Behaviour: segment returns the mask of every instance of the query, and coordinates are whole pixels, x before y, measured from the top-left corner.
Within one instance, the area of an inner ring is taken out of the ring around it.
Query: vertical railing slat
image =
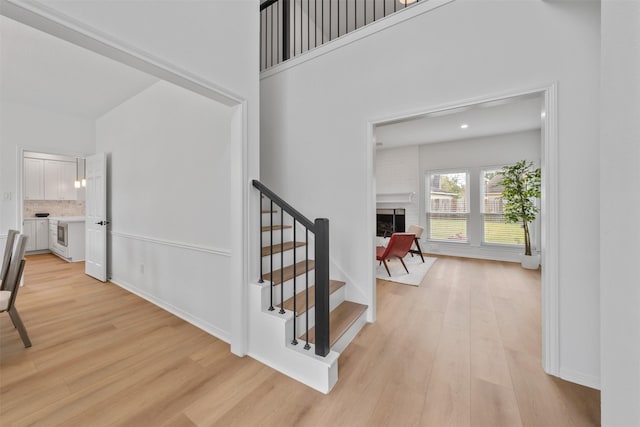
[[[282,0],[283,4],[282,5],[282,48],[283,52],[282,61],[284,62],[290,58],[290,0]]]

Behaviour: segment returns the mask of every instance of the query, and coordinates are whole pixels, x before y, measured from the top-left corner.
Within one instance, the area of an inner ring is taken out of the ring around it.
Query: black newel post
[[[315,220],[314,228],[315,234],[315,337],[315,354],[324,357],[329,353],[330,349],[329,324],[329,220],[325,218],[320,218]]]

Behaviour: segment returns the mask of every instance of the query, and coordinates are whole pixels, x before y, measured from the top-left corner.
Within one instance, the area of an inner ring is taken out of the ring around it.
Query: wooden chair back
[[[3,256],[2,265],[0,269],[0,290],[4,289],[5,285],[5,280],[9,270],[9,267],[13,252],[16,237],[19,233],[19,231],[10,229],[7,234],[7,238],[6,242]]]
[[[8,305],[7,310],[11,309],[15,300],[19,287],[20,280],[24,269],[25,260],[24,255],[26,247],[26,242],[28,238],[26,235],[19,235],[15,249],[13,253],[6,278],[3,282],[3,291],[11,292]]]

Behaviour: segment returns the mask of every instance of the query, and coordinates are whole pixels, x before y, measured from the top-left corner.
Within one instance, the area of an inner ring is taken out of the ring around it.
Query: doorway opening
[[[489,212],[486,207],[495,202],[487,189],[491,179],[501,167],[525,159],[540,167],[542,172],[542,194],[539,201],[540,213],[535,227],[534,246],[541,256],[541,306],[542,364],[547,373],[558,376],[557,251],[557,170],[556,87],[552,85],[516,93],[495,95],[370,122],[370,142],[372,171],[371,211],[382,208],[406,210],[406,226],[417,225],[424,229],[420,242],[424,252],[433,257],[450,256],[517,262],[522,250],[513,229],[507,230],[498,217],[499,212]],[[375,229],[375,216],[371,214],[371,229]],[[373,267],[373,277],[377,276],[377,262]]]
[[[232,343],[235,352],[243,353],[245,307],[241,292],[227,288],[228,283],[246,283],[248,265],[243,262],[247,237],[242,212],[246,212],[247,152],[247,125],[245,100],[203,79],[196,80],[177,68],[161,65],[119,44],[118,40],[106,40],[86,29],[79,29],[63,16],[52,17],[11,3],[3,4],[2,28],[18,29],[19,37],[3,37],[3,99],[8,102],[4,88],[11,88],[17,98],[11,108],[2,108],[8,123],[24,124],[40,121],[55,131],[36,133],[37,126],[23,127],[22,137],[12,138],[17,151],[84,153],[107,152],[109,218],[112,227],[109,231],[110,276],[112,281],[216,336]],[[19,61],[5,61],[4,55],[12,45],[24,62],[54,60],[52,67],[28,67],[29,73],[19,72]],[[21,45],[25,33],[36,34],[36,38],[55,44],[54,49]],[[16,171],[15,192],[22,191],[22,158],[11,158],[10,168]],[[173,283],[186,281],[193,285],[189,293],[175,296]],[[24,215],[22,202],[15,201],[15,218],[6,218],[12,224]],[[225,278],[213,282],[202,277],[215,277],[224,271]],[[55,97],[56,84],[50,78],[58,78],[62,88]],[[219,302],[220,308],[202,305],[202,301]],[[63,67],[76,65],[76,69],[67,74]],[[55,52],[55,55],[37,55],[38,51]],[[76,132],[57,132],[62,128],[67,131],[75,125]],[[64,120],[78,112],[78,120]],[[202,272],[202,264],[214,271]],[[101,102],[82,102],[90,97]],[[9,120],[19,115],[23,120]],[[193,272],[186,278],[184,270]],[[85,66],[99,74],[86,71]]]

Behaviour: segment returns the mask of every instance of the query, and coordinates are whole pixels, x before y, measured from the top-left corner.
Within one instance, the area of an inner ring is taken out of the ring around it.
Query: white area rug
[[[409,271],[408,275],[398,259],[393,259],[387,262],[391,274],[390,278],[383,264],[378,265],[376,271],[376,278],[414,286],[419,286],[427,273],[437,259],[432,257],[424,257],[425,262],[423,263],[420,257],[417,255],[412,256],[409,254],[403,259]]]

